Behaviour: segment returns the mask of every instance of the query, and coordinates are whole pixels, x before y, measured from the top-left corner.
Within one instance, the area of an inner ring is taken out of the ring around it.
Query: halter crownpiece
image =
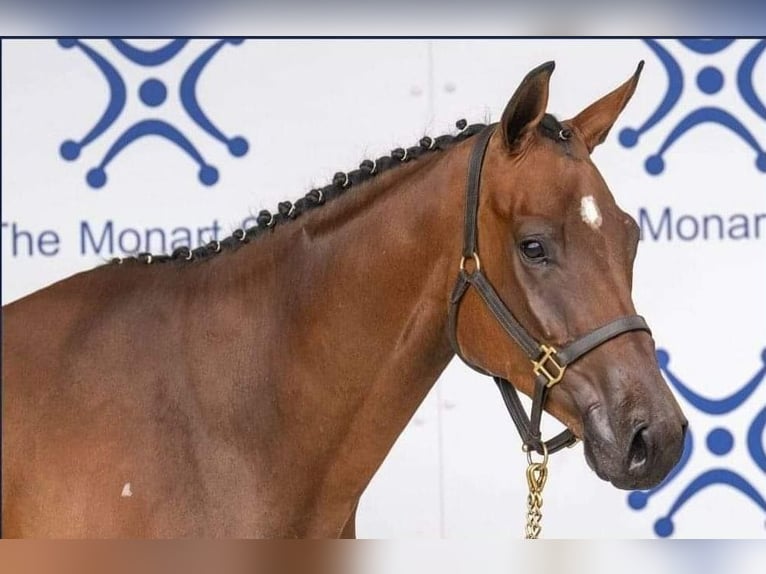
[[[568,428],[547,441],[543,441],[540,428],[543,409],[549,390],[563,381],[568,366],[590,351],[614,338],[631,331],[651,332],[643,317],[636,315],[621,317],[582,336],[559,351],[551,345],[538,342],[516,318],[495,290],[482,269],[477,242],[477,232],[479,197],[483,160],[496,124],[491,124],[477,136],[470,156],[467,177],[463,248],[457,279],[450,298],[449,319],[449,335],[454,352],[471,368],[494,379],[512,419],[522,439],[522,448],[530,456],[529,477],[547,476],[547,456],[577,442],[575,435]],[[526,354],[531,362],[534,381],[531,414],[526,414],[515,387],[507,380],[491,373],[469,361],[461,352],[457,335],[457,322],[461,300],[471,286],[476,290],[502,328]],[[540,531],[539,521],[542,489],[545,480],[536,480],[534,493],[531,479],[527,532],[527,538],[536,538]],[[533,463],[531,458],[532,449],[544,457],[543,462]],[[563,140],[571,137],[571,131],[561,129],[560,136]],[[465,264],[469,261],[474,261],[470,271]],[[565,138],[564,131],[569,132]]]

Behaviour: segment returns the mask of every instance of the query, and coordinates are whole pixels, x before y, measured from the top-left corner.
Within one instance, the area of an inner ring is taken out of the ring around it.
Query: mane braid
[[[571,130],[560,123],[556,117],[550,114],[546,113],[540,123],[540,130],[544,136],[558,142],[570,140],[572,134]]]
[[[177,248],[170,254],[155,255],[147,252],[140,253],[133,257],[111,259],[110,263],[115,264],[133,263],[154,264],[173,262],[188,262],[205,260],[219,253],[234,250],[281,225],[291,221],[306,213],[343,194],[350,188],[366,182],[381,173],[430,153],[446,150],[456,144],[482,131],[487,125],[479,123],[469,125],[464,118],[455,122],[459,132],[455,135],[447,134],[434,138],[426,136],[421,139],[416,146],[393,149],[389,156],[382,156],[375,160],[365,159],[358,168],[349,172],[339,172],[334,175],[332,182],[324,187],[312,189],[303,197],[294,202],[286,201],[278,203],[277,212],[273,213],[268,210],[261,210],[256,219],[257,225],[244,229],[236,229],[231,235],[219,241],[212,241],[205,245],[193,249],[187,246]]]

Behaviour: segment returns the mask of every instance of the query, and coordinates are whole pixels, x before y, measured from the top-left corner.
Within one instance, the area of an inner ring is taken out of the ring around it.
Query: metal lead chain
[[[527,518],[525,532],[525,539],[537,539],[541,532],[542,524],[541,526],[543,499],[542,495],[548,474],[548,454],[543,442],[544,455],[543,460],[539,462],[533,462],[531,458],[531,453],[527,450],[528,465],[526,473],[529,491],[527,502]]]

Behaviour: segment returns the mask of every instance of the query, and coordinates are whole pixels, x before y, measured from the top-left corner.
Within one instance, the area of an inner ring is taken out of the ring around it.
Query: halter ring
[[[547,446],[545,442],[541,441],[542,448],[543,452],[543,460],[539,462],[542,466],[546,466],[548,462],[549,455]],[[527,460],[529,465],[533,465],[532,454],[532,450],[528,445],[524,444],[521,449],[526,453]]]
[[[465,265],[468,260],[473,260],[475,265],[475,270],[471,273],[481,271],[481,262],[478,255],[475,251],[471,256],[467,257],[461,257],[460,264],[459,268],[461,272],[466,272]]]
[[[215,245],[214,250],[215,254],[216,253],[220,252],[221,248],[221,245],[219,241],[216,240],[210,243]]]

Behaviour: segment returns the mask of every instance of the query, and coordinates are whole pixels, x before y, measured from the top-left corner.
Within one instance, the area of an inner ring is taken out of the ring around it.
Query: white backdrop
[[[659,347],[667,351],[670,375],[685,392],[679,399],[691,423],[693,442],[688,461],[673,480],[651,496],[629,495],[601,481],[586,467],[580,446],[554,457],[545,499],[546,537],[766,537],[766,457],[763,452],[766,416],[766,240],[766,61],[764,40],[744,39],[729,44],[634,40],[250,40],[222,45],[201,72],[196,90],[201,109],[227,140],[241,135],[249,147],[239,158],[188,114],[179,96],[181,78],[216,40],[192,40],[164,62],[161,50],[168,40],[133,40],[124,46],[103,40],[62,41],[50,39],[2,41],[2,301],[7,303],[66,276],[133,249],[147,228],[162,228],[169,241],[217,224],[226,236],[246,217],[329,181],[335,171],[354,169],[362,159],[453,130],[455,119],[495,120],[525,72],[545,60],[556,59],[549,110],[566,119],[629,77],[639,59],[648,61],[638,91],[595,159],[620,204],[641,223],[643,234],[635,275],[635,302],[652,326]],[[454,360],[416,414],[363,498],[357,529],[362,537],[520,537],[525,503],[524,461],[517,437],[493,383]],[[132,126],[150,118],[173,125],[219,173],[214,185],[202,184],[194,158],[174,143],[162,137],[139,137],[118,151],[105,168],[106,183],[96,189],[85,177]],[[65,140],[83,141],[109,104],[120,99],[96,63],[101,57],[125,85],[125,106],[81,148],[78,158],[66,160],[59,149]],[[670,139],[662,172],[654,175],[656,160],[644,163]],[[139,249],[162,250],[156,231]],[[634,146],[626,129],[642,128]]]

